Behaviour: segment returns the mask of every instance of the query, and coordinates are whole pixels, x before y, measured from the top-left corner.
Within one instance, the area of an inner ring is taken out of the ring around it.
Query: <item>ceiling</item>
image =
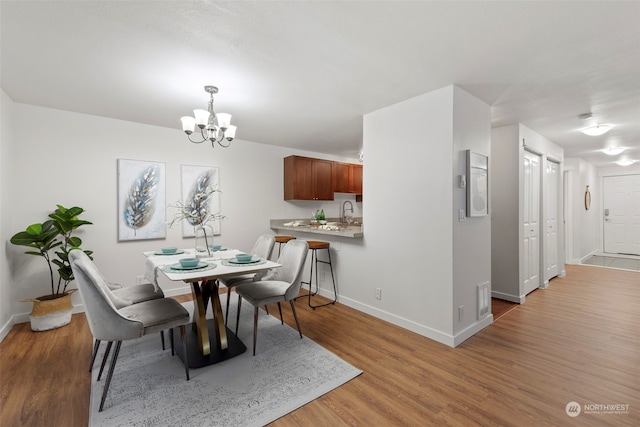
[[[608,166],[624,155],[640,162],[640,2],[603,1],[533,2],[384,1],[226,2],[202,1],[1,1],[1,87],[16,102],[180,129],[179,117],[190,114],[194,108],[206,108],[208,97],[203,88],[207,84],[220,87],[215,99],[216,111],[232,113],[238,139],[356,158],[362,146],[362,115],[453,83],[492,106],[492,127],[521,123],[565,148],[565,157],[580,157],[597,166]],[[601,137],[587,137],[578,130],[596,122],[614,124],[613,130]],[[610,157],[598,151],[611,144],[630,148],[620,156]],[[593,113],[592,120],[578,119],[579,114]]]

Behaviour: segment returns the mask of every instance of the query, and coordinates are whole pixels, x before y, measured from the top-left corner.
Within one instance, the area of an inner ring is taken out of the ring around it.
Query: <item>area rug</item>
[[[252,357],[253,308],[247,305],[242,311],[238,336],[247,346],[247,351],[239,356],[211,366],[190,370],[191,379],[186,381],[183,364],[177,356],[172,357],[169,349],[162,351],[158,333],[123,343],[103,412],[98,412],[104,380],[96,381],[99,366],[94,366],[91,391],[90,427],[141,426],[263,426],[277,419],[351,380],[362,372],[306,337],[300,339],[298,332],[260,309],[257,355]],[[235,307],[232,303],[229,319],[235,319]],[[192,302],[182,303],[191,313]],[[99,353],[96,365],[103,355]],[[224,294],[221,299],[224,307]]]

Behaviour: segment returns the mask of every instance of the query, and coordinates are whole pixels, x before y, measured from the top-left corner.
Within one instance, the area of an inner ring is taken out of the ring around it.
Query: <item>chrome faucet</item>
[[[348,209],[350,209],[351,214],[353,215],[354,210],[353,207],[352,202],[348,200],[347,200],[343,203],[342,210],[342,214],[341,221],[342,223],[346,222],[346,214],[347,208],[346,207],[347,203],[348,203],[350,207]]]

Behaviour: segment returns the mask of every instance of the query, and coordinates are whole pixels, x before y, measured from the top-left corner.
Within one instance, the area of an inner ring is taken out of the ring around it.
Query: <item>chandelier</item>
[[[235,138],[236,126],[230,125],[231,115],[226,113],[220,113],[216,115],[213,109],[214,94],[218,93],[218,87],[208,85],[204,87],[206,92],[210,94],[210,99],[207,110],[199,109],[194,110],[194,117],[188,116],[181,117],[183,131],[187,134],[189,140],[194,143],[201,143],[209,140],[214,148],[216,143],[225,148],[230,146],[230,142]],[[191,138],[196,126],[200,129],[202,140],[195,140]],[[226,139],[228,142],[226,145],[222,142]]]

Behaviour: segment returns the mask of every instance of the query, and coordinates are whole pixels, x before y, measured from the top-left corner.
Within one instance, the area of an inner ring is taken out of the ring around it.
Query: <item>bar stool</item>
[[[282,244],[286,244],[287,242],[291,240],[296,239],[297,238],[293,236],[283,235],[276,235],[275,238],[275,242],[278,243],[278,257],[280,256],[281,248]]]
[[[328,305],[333,304],[337,301],[337,292],[330,254],[330,243],[322,241],[307,241],[311,255],[310,277],[308,282],[303,281],[300,283],[309,285],[308,304],[312,309]],[[318,293],[318,262],[330,265],[330,268],[334,292],[334,300],[324,304],[316,305],[311,305],[311,297]],[[328,261],[320,260],[318,259],[317,250],[327,249]],[[316,275],[315,288],[315,292],[311,293],[311,284],[313,276],[314,264],[315,264]]]

